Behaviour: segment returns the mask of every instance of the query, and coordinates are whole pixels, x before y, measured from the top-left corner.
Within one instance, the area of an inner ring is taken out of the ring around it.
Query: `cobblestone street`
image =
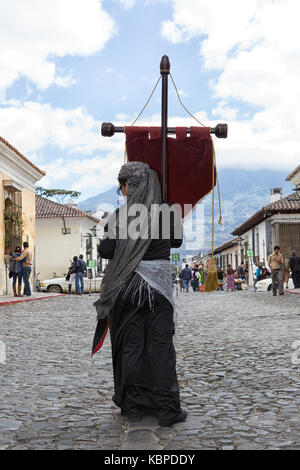
[[[271,293],[243,292],[181,293],[176,301],[179,316],[175,342],[177,353],[177,368],[183,408],[189,412],[187,421],[168,428],[161,428],[153,418],[148,418],[139,423],[129,423],[112,403],[113,383],[109,336],[92,363],[90,357],[96,315],[92,304],[97,296],[68,296],[0,307],[0,340],[6,344],[6,362],[0,366],[0,449],[153,449],[157,450],[194,449],[300,449],[300,366],[293,343],[300,338],[300,296],[289,294],[274,298]]]

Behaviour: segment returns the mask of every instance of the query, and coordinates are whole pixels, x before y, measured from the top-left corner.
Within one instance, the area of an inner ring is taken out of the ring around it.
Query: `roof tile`
[[[274,214],[279,213],[300,213],[300,200],[297,194],[294,193],[287,196],[265,206],[258,211],[248,219],[242,224],[233,230],[232,235],[239,235],[247,231],[260,223]]]
[[[36,194],[36,217],[39,218],[63,217],[87,217],[96,222],[97,224],[100,220],[92,216],[85,212],[67,205],[61,204],[45,198]]]

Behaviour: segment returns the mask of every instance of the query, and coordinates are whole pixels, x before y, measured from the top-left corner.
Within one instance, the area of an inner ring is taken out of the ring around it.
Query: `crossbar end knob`
[[[105,137],[110,137],[114,135],[115,131],[115,126],[111,123],[107,122],[103,122],[101,128],[101,135]]]
[[[223,123],[219,123],[221,124],[217,124],[215,128],[215,133],[216,137],[221,138],[227,138],[228,132],[228,125]]]

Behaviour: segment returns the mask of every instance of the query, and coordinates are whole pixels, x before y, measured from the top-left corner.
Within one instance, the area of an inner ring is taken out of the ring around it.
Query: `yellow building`
[[[34,254],[35,240],[35,184],[39,180],[46,174],[36,166],[4,139],[0,136],[0,295],[11,293],[11,279],[8,278],[8,266],[11,250],[25,241],[29,242],[30,248]]]

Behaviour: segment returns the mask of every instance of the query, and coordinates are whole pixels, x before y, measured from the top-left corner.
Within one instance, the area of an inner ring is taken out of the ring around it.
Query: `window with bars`
[[[288,259],[290,255],[292,249],[296,250],[297,255],[300,256],[300,223],[288,223],[284,224],[279,224],[279,238],[280,252]]]
[[[17,245],[21,246],[22,240],[22,229],[23,225],[22,216],[22,193],[18,190],[11,186],[12,187],[5,187],[5,205],[4,214],[5,236],[5,247],[6,251],[13,251]]]

